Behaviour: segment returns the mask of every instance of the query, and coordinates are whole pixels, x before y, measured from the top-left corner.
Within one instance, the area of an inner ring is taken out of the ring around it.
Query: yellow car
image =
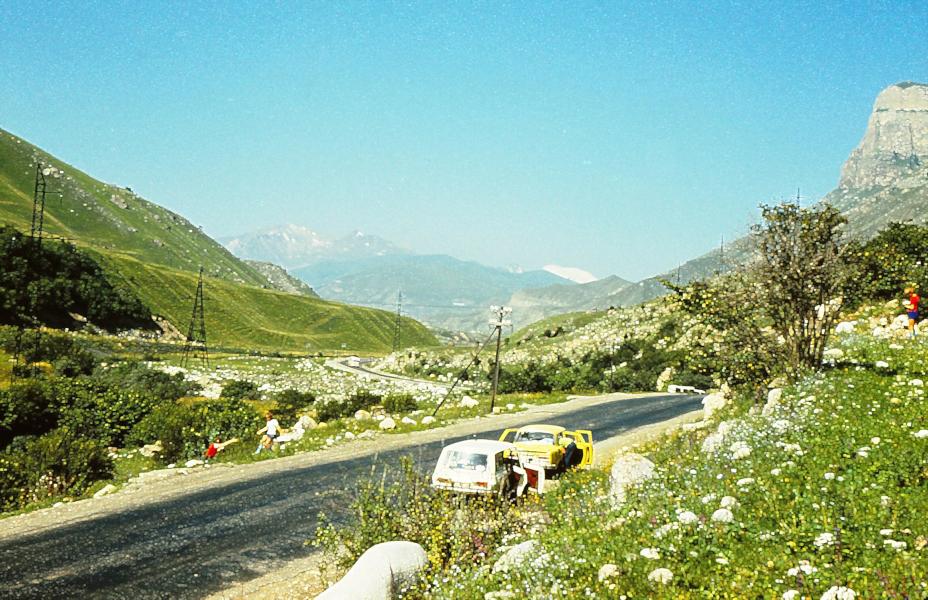
[[[561,472],[573,467],[590,467],[593,463],[593,444],[591,431],[587,430],[569,431],[560,426],[540,424],[534,424],[515,429],[506,429],[498,440],[514,444],[524,465],[530,467],[542,468],[548,472]]]

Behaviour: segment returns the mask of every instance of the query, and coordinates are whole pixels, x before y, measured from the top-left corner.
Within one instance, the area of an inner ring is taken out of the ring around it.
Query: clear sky
[[[490,264],[536,267],[552,262],[630,278],[649,276],[702,253],[746,230],[759,204],[794,196],[798,186],[811,202],[835,186],[842,163],[862,135],[875,96],[883,87],[901,80],[928,81],[928,4],[922,0],[887,2],[563,2],[559,3],[215,2],[38,3],[0,2],[0,128],[8,129],[100,179],[126,186],[184,215],[217,237],[277,224],[296,222],[328,235],[343,235],[354,229],[377,234],[422,253],[445,253]]]

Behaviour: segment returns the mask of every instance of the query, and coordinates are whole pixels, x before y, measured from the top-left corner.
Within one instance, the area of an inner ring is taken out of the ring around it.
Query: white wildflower
[[[746,477],[748,478],[743,478],[738,480],[736,483],[739,487],[743,487],[746,486],[751,485],[756,482],[754,478]]]
[[[825,592],[821,598],[821,600],[855,600],[857,593],[851,589],[843,586],[834,586]]]
[[[888,536],[893,534],[894,530],[890,528],[884,528],[879,531],[880,535],[883,536]]]
[[[823,477],[827,480],[832,480],[835,478],[835,474],[832,472],[826,472]]]
[[[648,576],[648,580],[654,582],[662,584],[668,584],[673,578],[673,573],[669,569],[665,568],[657,568],[651,572]]]
[[[881,438],[879,437],[872,437],[871,440],[870,440],[873,445],[877,445],[881,442]]]
[[[724,496],[720,501],[720,507],[728,509],[736,508],[739,504],[736,498],[732,496]]]
[[[711,517],[712,521],[716,522],[725,523],[729,523],[733,521],[733,514],[729,509],[725,508],[720,508],[713,513]]]
[[[750,456],[752,450],[749,445],[742,441],[737,441],[730,446],[731,459],[738,460]]]
[[[645,558],[652,560],[656,560],[660,558],[659,549],[655,548],[644,548],[640,551],[639,555]]]
[[[887,545],[893,548],[894,550],[899,551],[906,549],[907,545],[905,541],[898,541],[890,539],[884,540],[884,545]]]
[[[799,598],[801,594],[796,590],[792,589],[787,591],[781,596],[782,600],[795,600]]]
[[[834,535],[829,532],[825,532],[818,535],[814,541],[815,546],[820,548],[834,543]]]
[[[928,438],[928,430],[924,429],[922,429],[912,435],[917,438],[920,439]]]
[[[683,524],[690,524],[698,522],[698,516],[691,511],[687,511],[680,512],[677,517],[678,521]]]

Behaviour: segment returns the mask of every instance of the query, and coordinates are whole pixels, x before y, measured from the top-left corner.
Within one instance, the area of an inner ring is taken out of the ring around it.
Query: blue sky
[[[667,270],[744,231],[756,216],[756,204],[788,198],[799,188],[812,201],[835,187],[842,162],[861,137],[876,93],[901,80],[928,81],[928,2],[829,2],[385,3],[36,3],[0,2],[0,125],[102,180],[130,186],[144,196],[181,213],[217,237],[291,221],[333,236],[361,228],[424,253],[445,253],[490,264],[536,267],[552,262],[635,279]]]

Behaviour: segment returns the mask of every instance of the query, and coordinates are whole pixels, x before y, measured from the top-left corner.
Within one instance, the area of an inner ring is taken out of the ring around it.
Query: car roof
[[[496,440],[480,439],[470,439],[451,444],[445,447],[443,451],[448,449],[463,450],[474,452],[480,452],[488,454],[495,454],[502,451],[513,449],[513,444]]]
[[[561,426],[544,424],[533,424],[524,426],[519,429],[520,432],[525,431],[536,431],[548,433],[555,434],[565,431],[565,428]]]

